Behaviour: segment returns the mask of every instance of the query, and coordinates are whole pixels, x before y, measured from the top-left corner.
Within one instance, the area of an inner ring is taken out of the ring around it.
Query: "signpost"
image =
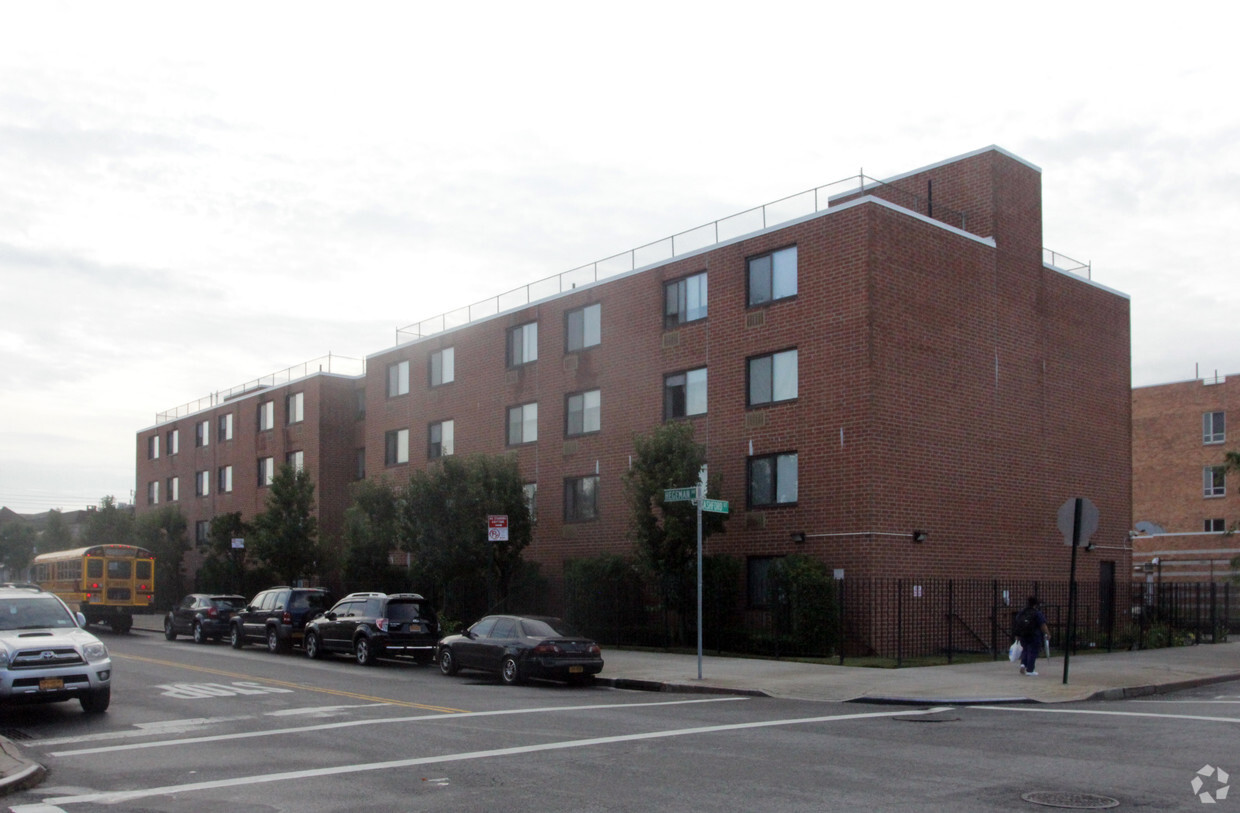
[[[699,472],[699,481],[695,486],[670,488],[664,489],[664,503],[691,501],[697,508],[697,644],[698,680],[702,679],[702,657],[703,647],[702,624],[703,567],[702,536],[702,511],[729,514],[729,505],[727,501],[706,498],[707,480],[707,468],[704,463]]]
[[[1068,682],[1070,653],[1075,634],[1075,621],[1076,587],[1075,575],[1077,548],[1088,540],[1098,528],[1099,516],[1097,508],[1089,499],[1078,497],[1066,501],[1059,509],[1057,519],[1058,527],[1064,535],[1065,543],[1072,547],[1069,587],[1068,627],[1064,644],[1064,665],[1062,682],[1065,686]]]

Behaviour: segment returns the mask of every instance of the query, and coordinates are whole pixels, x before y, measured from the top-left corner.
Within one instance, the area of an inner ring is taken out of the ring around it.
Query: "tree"
[[[266,503],[266,509],[253,520],[254,538],[251,552],[270,567],[286,584],[295,585],[300,579],[314,576],[318,559],[317,542],[318,531],[314,499],[314,486],[306,469],[298,470],[287,464],[282,466],[272,481]]]
[[[113,496],[104,496],[96,510],[88,514],[82,541],[87,545],[131,544],[134,526],[134,517],[132,509],[119,509]]]
[[[630,537],[636,545],[639,561],[657,580],[662,600],[669,609],[680,611],[687,622],[687,610],[694,604],[697,538],[697,514],[695,506],[689,501],[664,503],[664,489],[697,485],[701,468],[706,462],[706,448],[693,440],[693,425],[686,422],[670,422],[657,427],[647,434],[635,436],[633,464],[623,478],[630,511]],[[725,515],[704,512],[702,532],[703,540],[713,533],[724,531]],[[710,498],[718,498],[720,479],[714,476],[708,484],[707,493]]]
[[[0,564],[5,570],[9,579],[15,581],[26,581],[26,576],[37,542],[37,533],[33,525],[26,522],[12,522],[0,526]]]
[[[157,608],[164,609],[171,607],[186,592],[182,568],[184,554],[189,548],[186,518],[176,506],[168,505],[143,515],[134,522],[131,539],[132,543],[150,550],[155,556],[155,600]]]
[[[343,571],[346,586],[390,592],[396,592],[408,589],[408,578],[403,568],[393,565],[390,558],[392,551],[400,547],[399,536],[401,495],[389,483],[364,480],[354,485],[352,505],[344,513],[343,535],[345,548]]]
[[[43,529],[39,534],[38,545],[38,552],[43,553],[53,552],[70,549],[74,546],[75,541],[61,511],[57,509],[53,509],[48,512]]]

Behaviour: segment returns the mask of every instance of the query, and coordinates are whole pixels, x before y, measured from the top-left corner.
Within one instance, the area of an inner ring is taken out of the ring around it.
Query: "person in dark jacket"
[[[1027,676],[1038,676],[1035,668],[1037,658],[1043,647],[1043,642],[1051,639],[1045,616],[1040,608],[1040,603],[1036,596],[1029,596],[1026,607],[1018,616],[1018,626],[1020,626],[1020,616],[1025,615],[1032,616],[1031,623],[1025,624],[1025,632],[1019,636],[1022,650],[1020,673]]]

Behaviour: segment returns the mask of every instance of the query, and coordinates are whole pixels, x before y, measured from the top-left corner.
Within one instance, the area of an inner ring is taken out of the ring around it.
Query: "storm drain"
[[[1119,806],[1119,801],[1113,798],[1095,794],[1047,791],[1049,792],[1031,792],[1023,794],[1021,798],[1027,802],[1038,805],[1051,807],[1084,810],[1093,810],[1113,808]]]

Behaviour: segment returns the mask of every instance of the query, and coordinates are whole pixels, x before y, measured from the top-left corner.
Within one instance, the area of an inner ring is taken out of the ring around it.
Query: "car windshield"
[[[421,619],[426,620],[433,620],[435,614],[428,603],[413,601],[394,601],[388,602],[387,617],[392,620],[399,621],[408,621]]]
[[[521,624],[527,637],[580,637],[576,631],[560,619],[533,619],[527,618],[521,620]]]
[[[246,605],[246,601],[243,597],[237,596],[228,596],[224,597],[214,597],[210,600],[212,605],[218,609],[233,609],[231,610],[243,609]]]
[[[9,630],[55,628],[69,628],[76,627],[75,620],[60,602],[52,598],[42,598],[0,599],[0,631]]]
[[[312,592],[308,593],[294,594],[290,604],[290,609],[303,609],[324,610],[331,606],[332,602],[330,596],[320,592]]]

